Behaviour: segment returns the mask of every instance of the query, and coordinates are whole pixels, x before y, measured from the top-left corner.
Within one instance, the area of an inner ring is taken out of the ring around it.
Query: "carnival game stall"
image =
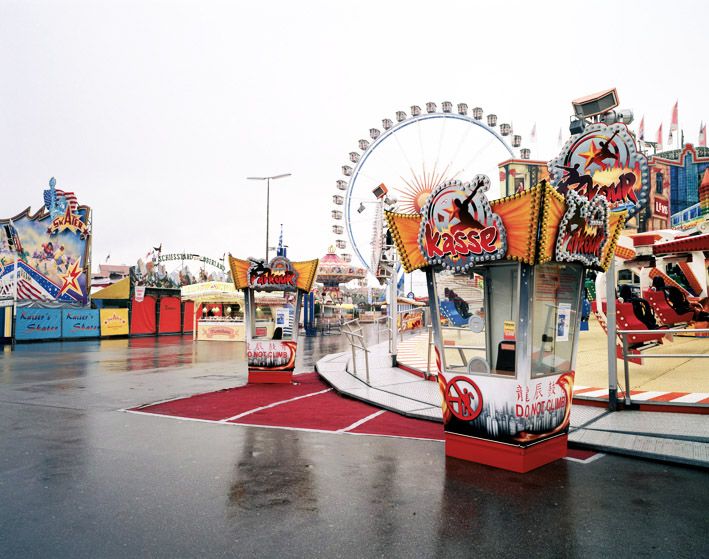
[[[276,256],[267,264],[264,259],[256,259],[242,260],[234,258],[230,254],[229,261],[235,288],[244,292],[246,337],[246,351],[249,371],[248,382],[253,383],[290,383],[295,365],[300,310],[304,293],[309,293],[313,285],[318,266],[318,260],[302,262],[292,262],[283,256]],[[269,297],[280,295],[276,300],[281,302],[277,305],[261,305],[256,297],[259,292]]]
[[[34,341],[97,337],[99,333],[99,312],[90,308],[91,226],[91,208],[79,204],[76,194],[56,189],[56,179],[49,180],[49,189],[43,191],[44,205],[34,215],[29,208],[13,217],[0,220],[0,341]]]
[[[185,307],[184,331],[187,332],[188,324],[195,340],[222,341],[245,341],[244,304],[244,294],[236,290],[232,283],[220,282],[203,282],[181,287],[181,297]]]

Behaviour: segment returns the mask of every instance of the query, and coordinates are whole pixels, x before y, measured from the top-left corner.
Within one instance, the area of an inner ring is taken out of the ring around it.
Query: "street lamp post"
[[[269,221],[270,199],[270,180],[274,180],[286,177],[291,176],[291,173],[290,173],[273,176],[263,177],[247,177],[247,180],[258,180],[263,181],[264,179],[267,183],[267,195],[266,218],[266,265],[269,260],[268,256],[269,252]]]

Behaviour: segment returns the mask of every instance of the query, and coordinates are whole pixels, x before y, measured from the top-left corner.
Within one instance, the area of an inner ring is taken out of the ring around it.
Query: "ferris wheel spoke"
[[[460,150],[466,141],[468,137],[473,129],[473,126],[467,126],[465,132],[457,145],[455,150],[448,164],[448,168],[451,166],[458,156]]]
[[[492,144],[495,139],[496,138],[492,137],[474,154],[472,158],[465,163],[460,169],[459,171],[454,174],[454,178],[459,176],[462,173],[468,169],[468,167],[474,163]]]

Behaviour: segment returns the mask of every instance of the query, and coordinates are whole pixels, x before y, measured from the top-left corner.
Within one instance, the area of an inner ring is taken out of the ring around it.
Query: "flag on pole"
[[[656,149],[660,151],[662,151],[663,147],[662,134],[662,125],[661,123],[658,131],[657,140],[656,145],[657,143]]]
[[[702,122],[700,125],[699,138],[698,145],[701,146],[705,147],[707,146],[706,141],[706,124]]]
[[[672,119],[670,128],[670,132],[673,132],[678,130],[678,101],[676,101],[672,113]]]
[[[110,256],[110,251],[105,260],[107,263],[108,261],[109,260],[111,255]]]
[[[561,147],[562,145],[562,128],[560,128],[558,138],[558,147]]]
[[[643,114],[639,127],[638,135],[639,141],[644,142],[645,138],[644,133],[645,135],[644,126],[644,116]]]
[[[668,143],[671,144],[673,143],[673,133],[678,131],[678,101],[676,101],[672,111],[672,117],[669,134],[668,139]]]
[[[673,142],[673,133],[671,128],[668,135],[668,144],[669,144],[671,148],[671,146]]]
[[[536,137],[537,133],[536,128],[536,122],[535,122],[532,129],[530,136],[530,141],[532,142],[536,142]]]

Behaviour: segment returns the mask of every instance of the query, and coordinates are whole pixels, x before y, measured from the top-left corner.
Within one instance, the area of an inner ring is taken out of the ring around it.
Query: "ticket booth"
[[[420,215],[385,213],[389,228],[407,273],[419,268],[426,272],[437,359],[438,381],[442,393],[446,455],[524,473],[566,455],[585,270],[591,268],[602,270],[609,265],[619,231],[624,225],[625,212],[611,212],[606,198],[597,197],[591,202],[572,191],[565,198],[545,182],[523,192],[490,202],[485,194],[491,185],[488,177],[479,174],[470,182],[450,181],[434,189]]]
[[[318,260],[303,262],[293,262],[282,256],[275,257],[267,264],[264,259],[255,259],[241,260],[229,256],[232,275],[236,289],[244,291],[246,342],[249,383],[290,383],[295,365],[300,308],[303,294],[310,292],[317,272]],[[281,298],[269,297],[269,305],[258,304],[256,294],[263,293],[270,295],[281,295]]]

